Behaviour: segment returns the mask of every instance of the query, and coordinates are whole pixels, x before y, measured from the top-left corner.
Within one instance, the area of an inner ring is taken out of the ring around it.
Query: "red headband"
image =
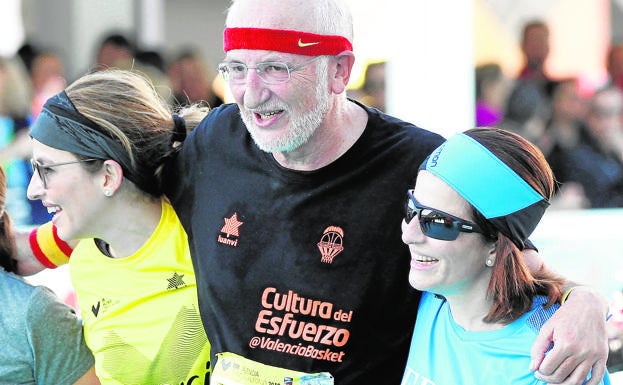
[[[299,31],[256,28],[225,28],[224,33],[224,51],[239,49],[268,50],[309,56],[334,55],[346,50],[352,51],[352,45],[350,41],[342,36],[322,35]]]

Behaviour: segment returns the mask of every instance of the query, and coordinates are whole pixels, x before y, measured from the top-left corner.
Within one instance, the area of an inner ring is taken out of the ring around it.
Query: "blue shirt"
[[[449,305],[445,299],[436,297],[432,293],[424,292],[420,303],[416,327],[413,336],[407,365],[401,385],[453,385],[459,383],[465,384],[492,385],[504,384],[511,385],[546,384],[537,379],[529,369],[531,347],[541,327],[553,314],[559,308],[558,304],[545,309],[546,298],[541,296],[535,297],[531,310],[515,321],[500,329],[488,331],[466,331],[453,320]],[[610,382],[607,373],[600,384],[608,385]]]

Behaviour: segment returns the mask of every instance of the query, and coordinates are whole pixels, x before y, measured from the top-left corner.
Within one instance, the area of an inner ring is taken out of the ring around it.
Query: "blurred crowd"
[[[531,20],[523,26],[520,45],[524,61],[517,74],[505,74],[499,63],[486,63],[475,67],[475,126],[494,126],[515,132],[530,140],[541,149],[553,169],[557,182],[557,191],[552,202],[552,209],[579,209],[616,208],[623,207],[623,44],[612,43],[603,63],[608,75],[607,80],[587,90],[584,83],[580,89],[580,79],[573,77],[557,78],[547,74],[545,65],[550,52],[550,32],[547,24],[540,20]],[[352,98],[381,110],[385,110],[385,62],[372,62],[366,66],[362,86],[348,92]]]
[[[39,201],[29,201],[25,195],[32,171],[29,162],[31,148],[27,129],[37,116],[46,100],[62,90],[75,79],[66,78],[64,65],[59,54],[53,50],[25,43],[19,49],[14,57],[0,57],[0,162],[8,174],[7,208],[17,226],[31,226],[47,222],[51,217]],[[113,32],[103,37],[95,47],[95,54],[91,66],[83,70],[81,74],[109,68],[131,69],[142,73],[151,79],[163,98],[176,107],[192,103],[202,103],[212,107],[222,104],[225,97],[223,85],[216,72],[216,64],[207,62],[199,49],[185,48],[168,57],[157,51],[142,49],[124,34]]]
[[[488,63],[477,66],[475,71],[476,89],[476,126],[496,126],[518,133],[538,145],[551,165],[558,183],[558,189],[552,204],[553,208],[570,209],[623,207],[623,45],[612,44],[603,65],[608,71],[608,80],[586,92],[580,92],[579,79],[573,77],[563,78],[552,78],[544,69],[550,50],[549,28],[545,22],[536,20],[526,23],[523,29],[521,47],[524,59],[523,66],[515,78],[506,76],[498,63]]]

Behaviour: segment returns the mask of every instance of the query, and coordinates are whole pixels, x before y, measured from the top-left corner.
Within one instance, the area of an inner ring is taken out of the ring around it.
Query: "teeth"
[[[416,259],[416,261],[424,263],[427,263],[438,262],[438,259],[433,258],[429,257],[419,256],[414,258]]]
[[[51,214],[54,213],[61,209],[57,206],[52,206],[54,207],[47,207],[48,214],[49,213]]]
[[[274,112],[264,113],[258,113],[259,117],[263,120],[269,119],[270,118],[279,113],[276,111],[272,111]]]

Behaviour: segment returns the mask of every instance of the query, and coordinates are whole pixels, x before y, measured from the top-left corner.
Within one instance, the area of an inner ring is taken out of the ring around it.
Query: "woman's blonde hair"
[[[102,133],[120,143],[128,154],[134,173],[138,170],[150,170],[152,175],[141,175],[151,182],[135,186],[151,195],[159,196],[163,193],[161,187],[155,189],[150,186],[161,186],[160,171],[167,158],[175,151],[172,144],[176,134],[173,108],[161,97],[149,79],[140,73],[124,70],[106,70],[85,75],[70,85],[65,91],[71,101],[80,113],[94,122]],[[195,128],[208,112],[209,108],[197,104],[182,108],[177,114],[184,119],[187,133]],[[97,163],[90,166],[97,167]]]

